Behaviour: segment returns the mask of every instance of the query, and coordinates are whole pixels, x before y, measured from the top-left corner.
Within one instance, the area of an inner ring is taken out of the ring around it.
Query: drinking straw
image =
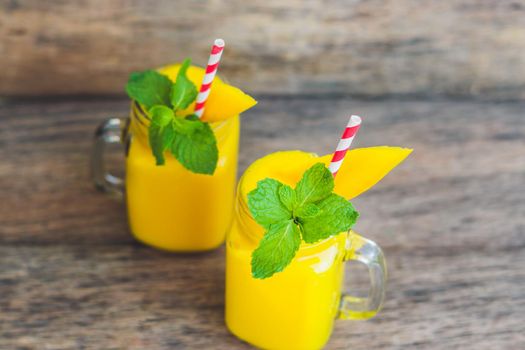
[[[352,115],[349,119],[348,123],[343,133],[335,151],[331,160],[330,164],[328,168],[335,177],[343,162],[346,154],[354,138],[358,131],[362,121],[360,117],[356,115]]]
[[[205,73],[196,101],[194,113],[200,118],[202,117],[204,111],[204,107],[210,92],[212,84],[218,68],[220,60],[225,44],[224,40],[220,39],[216,39],[212,47]]]

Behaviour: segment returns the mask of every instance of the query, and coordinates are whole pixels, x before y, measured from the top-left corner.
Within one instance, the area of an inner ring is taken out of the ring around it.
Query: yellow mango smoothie
[[[160,249],[179,252],[203,251],[215,248],[223,242],[231,222],[236,180],[239,136],[239,114],[255,104],[255,100],[238,89],[223,82],[216,76],[203,115],[199,120],[192,113],[196,102],[184,105],[183,97],[171,96],[173,104],[181,103],[183,108],[174,111],[164,106],[149,108],[133,100],[128,126],[126,132],[127,144],[125,194],[128,211],[128,219],[131,232],[139,241]],[[180,80],[188,81],[199,87],[206,70],[193,66],[185,67],[185,77],[179,78],[181,65],[176,64],[156,70],[164,77],[153,76],[139,77],[143,81],[156,79],[163,83],[168,79],[174,84]],[[202,139],[192,143],[187,135],[194,131],[190,128],[200,128]],[[152,147],[170,137],[171,139],[157,151]],[[165,124],[174,128],[167,131],[182,133],[174,136],[164,131]],[[203,156],[194,150],[200,150],[201,144],[209,154]],[[171,118],[169,123],[161,124],[167,114]],[[202,166],[214,161],[216,166],[207,168]],[[157,129],[151,129],[152,123],[158,123]],[[181,139],[187,143],[176,142]],[[151,131],[158,133],[152,136]],[[216,154],[213,148],[216,144]]]
[[[216,136],[219,154],[217,167],[213,175],[196,174],[186,169],[172,157],[166,157],[166,162],[162,167],[156,166],[152,158],[144,127],[140,121],[138,107],[132,107],[130,131],[134,136],[130,145],[126,161],[126,197],[130,230],[137,239],[156,248],[173,251],[196,251],[213,249],[222,244],[231,221],[236,180],[239,134],[239,117],[235,116],[225,121],[212,123],[212,128]]]
[[[248,194],[257,187],[261,180],[269,178],[293,187],[297,184],[306,170],[316,163],[329,164],[332,154],[323,157],[300,151],[285,151],[271,154],[255,161],[246,171],[239,182],[233,224],[228,234],[226,246],[226,285],[225,318],[229,330],[239,338],[263,349],[286,350],[298,350],[321,349],[329,339],[335,319],[364,319],[372,317],[379,311],[384,294],[384,280],[386,276],[386,269],[380,249],[373,243],[351,231],[342,232],[312,244],[302,242],[291,262],[285,269],[268,278],[260,279],[252,275],[252,256],[266,230],[255,221],[248,207]],[[393,147],[372,147],[349,151],[335,182],[334,192],[346,199],[350,199],[365,191],[377,182],[409,154],[410,150]],[[342,293],[344,277],[344,260],[361,260],[361,250],[365,248],[375,254],[374,261],[367,263],[376,280],[372,282],[375,295],[368,298],[358,298]]]

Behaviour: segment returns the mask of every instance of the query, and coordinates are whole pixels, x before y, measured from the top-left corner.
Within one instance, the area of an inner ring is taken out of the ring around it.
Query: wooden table
[[[503,103],[448,101],[326,99],[307,97],[263,97],[256,108],[243,116],[240,172],[261,155],[281,149],[300,149],[322,153],[332,152],[348,111],[360,113],[366,119],[355,146],[400,145],[415,148],[415,152],[380,184],[353,201],[363,215],[355,229],[383,246],[389,265],[389,287],[383,311],[373,320],[365,322],[338,322],[327,349],[516,349],[525,347],[525,102]],[[123,204],[93,189],[88,167],[93,129],[107,116],[126,115],[128,102],[122,99],[40,100],[0,103],[0,349],[244,349],[250,347],[229,334],[223,323],[224,248],[204,254],[178,255],[161,252],[135,242],[128,232]],[[367,279],[352,275],[348,284]]]

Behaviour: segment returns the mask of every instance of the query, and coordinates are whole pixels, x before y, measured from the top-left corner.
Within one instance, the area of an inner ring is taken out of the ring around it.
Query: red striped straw
[[[328,168],[335,177],[343,162],[346,154],[351,145],[352,142],[360,127],[362,121],[360,117],[356,115],[352,115],[349,119],[348,123],[345,129],[337,146],[336,150],[333,155],[331,162]]]
[[[219,64],[220,60],[225,44],[224,40],[220,39],[216,39],[212,47],[205,73],[196,101],[194,113],[200,118],[203,115],[205,104],[208,98],[214,78],[216,74]]]

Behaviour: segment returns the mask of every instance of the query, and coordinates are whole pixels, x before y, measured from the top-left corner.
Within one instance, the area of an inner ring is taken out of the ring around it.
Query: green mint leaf
[[[190,118],[191,116],[184,118],[175,118],[173,122],[173,126],[176,131],[183,134],[192,135],[194,132],[203,127],[204,123],[198,119],[196,120],[192,118]]]
[[[336,194],[332,194],[315,204],[321,210],[314,218],[304,218],[301,222],[302,234],[303,240],[307,243],[314,243],[318,241],[348,230],[354,225],[359,215],[350,202],[343,197]]]
[[[161,105],[170,106],[170,92],[172,84],[171,80],[167,77],[153,70],[147,70],[147,71],[131,73],[126,87],[126,91],[130,98],[144,105],[148,110],[157,105]]]
[[[316,163],[304,173],[301,179],[297,184],[295,189],[297,196],[297,202],[299,207],[305,205],[303,204],[316,202],[327,197],[334,190],[334,181],[331,172],[321,163]]]
[[[320,214],[321,210],[318,206],[312,203],[308,203],[303,206],[298,208],[295,213],[295,215],[301,219],[306,219],[313,218]]]
[[[153,107],[150,111],[151,119],[148,131],[149,143],[156,161],[156,165],[162,165],[165,163],[164,152],[173,143],[174,133],[172,123],[174,119],[174,113],[170,108],[161,105]]]
[[[191,59],[185,59],[179,71],[176,80],[171,89],[170,99],[174,110],[182,110],[187,108],[196,98],[198,93],[197,89],[193,83],[186,77],[186,72],[191,63]]]
[[[296,196],[295,192],[290,186],[283,184],[282,184],[278,191],[279,197],[280,200],[289,211],[292,212],[294,208],[296,201]]]
[[[286,207],[280,199],[279,192],[280,189],[283,185],[277,180],[267,178],[262,180],[258,181],[256,189],[252,190],[248,195],[248,206],[254,220],[260,225],[267,229],[271,226],[269,225],[291,219],[292,217],[291,211]]]
[[[274,274],[281,271],[290,264],[300,246],[301,241],[299,229],[292,219],[272,224],[259,243],[259,246],[253,251],[251,263],[252,269],[252,277],[262,279],[270,277]]]
[[[201,121],[183,120],[183,124],[178,124],[178,120],[173,123],[173,127],[175,136],[171,148],[172,155],[187,169],[195,173],[212,175],[216,169],[218,158],[218,150],[215,136],[209,124]],[[181,131],[180,125],[186,125]],[[192,130],[186,129],[188,125]],[[191,125],[186,123],[197,123]]]

